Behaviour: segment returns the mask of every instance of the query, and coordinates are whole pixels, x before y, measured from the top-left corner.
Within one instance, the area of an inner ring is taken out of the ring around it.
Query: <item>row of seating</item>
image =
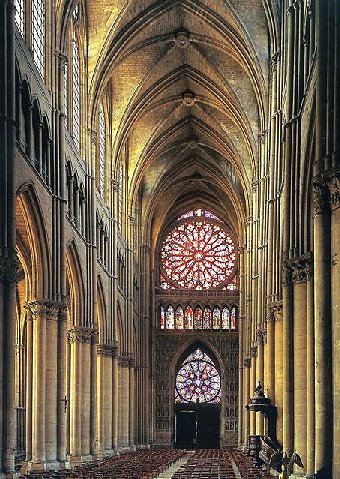
[[[217,449],[213,450],[199,450],[194,453],[185,464],[178,469],[172,477],[172,479],[235,479],[235,474],[231,459],[230,454],[227,450],[219,450]]]
[[[236,449],[231,450],[231,454],[238,468],[243,479],[273,479],[270,473],[266,471],[262,471],[259,467],[255,466],[253,461],[241,451]]]
[[[28,478],[29,479],[152,479],[168,468],[176,461],[182,457],[186,452],[185,450],[164,448],[150,450],[145,449],[106,458],[77,466],[73,469],[64,469],[60,471],[48,471],[43,472],[33,471],[25,475],[21,475],[20,479]]]

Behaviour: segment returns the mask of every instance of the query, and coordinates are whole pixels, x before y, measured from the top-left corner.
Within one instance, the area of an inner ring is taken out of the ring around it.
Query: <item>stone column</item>
[[[119,415],[119,381],[118,358],[118,342],[116,342],[115,351],[113,356],[112,367],[112,378],[113,398],[112,396],[113,403],[112,408],[113,406],[113,432],[112,430],[113,438],[113,448],[116,449],[118,444]]]
[[[245,358],[243,362],[244,368],[244,376],[243,403],[242,407],[244,411],[245,407],[248,403],[250,398],[250,376],[251,358]],[[243,415],[244,421],[244,436],[243,441],[244,439],[244,445],[247,445],[248,437],[250,433],[250,413],[246,410]]]
[[[307,269],[308,255],[304,255],[293,259],[291,262],[292,270],[293,292],[294,309],[293,314],[293,332],[294,362],[294,449],[301,457],[302,461],[306,466],[307,456],[307,414],[306,403],[307,381],[307,341],[306,337],[307,329]],[[299,468],[297,471],[302,472]]]
[[[135,445],[135,407],[135,397],[136,393],[135,388],[136,379],[135,368],[135,362],[133,358],[134,357],[130,357],[129,362],[129,391],[130,409],[129,432],[129,442],[130,446]]]
[[[119,359],[119,400],[120,429],[120,442],[119,446],[123,447],[127,447],[129,444],[129,417],[130,411],[129,382],[129,378],[130,356],[120,356]]]
[[[265,335],[263,330],[257,330],[257,342],[258,346],[257,349],[256,372],[256,387],[259,382],[264,386],[264,349]],[[256,435],[264,435],[264,417],[262,414],[256,413]]]
[[[58,322],[59,304],[55,303],[50,305],[47,312],[46,333],[46,381],[45,428],[46,454],[46,468],[51,469],[58,468],[57,453],[57,436],[58,402],[62,399],[58,397],[58,373],[57,369],[58,359]]]
[[[90,443],[90,386],[89,382],[90,374],[90,360],[91,356],[90,352],[91,340],[94,333],[94,329],[78,326],[74,326],[69,329],[67,333],[70,346],[70,443],[69,460],[71,464],[75,465],[83,459],[83,454],[85,459],[89,459]]]
[[[29,332],[28,339],[32,344],[28,344],[28,349],[32,354],[32,393],[31,397],[32,405],[32,413],[31,460],[27,467],[34,469],[44,469],[48,468],[50,462],[52,467],[56,467],[57,457],[56,445],[57,443],[57,419],[56,415],[57,407],[57,322],[58,304],[51,301],[43,300],[33,300],[25,304],[25,307],[29,312],[32,322],[32,330]],[[47,332],[49,333],[51,342],[47,351],[46,343],[47,339]],[[28,373],[31,374],[31,364],[28,369]],[[48,368],[47,365],[47,356],[48,358]],[[32,331],[32,339],[30,336]]]
[[[273,311],[275,343],[275,404],[277,408],[277,438],[279,443],[283,446],[283,354],[284,348],[283,339],[282,302],[278,302],[273,304]]]
[[[98,364],[98,432],[99,444],[101,445],[100,452],[103,454],[110,454],[113,450],[113,399],[113,359],[117,352],[117,348],[115,345],[107,344],[97,344]]]
[[[265,386],[265,390],[267,390],[267,397],[271,400],[273,405],[275,402],[275,361],[276,357],[275,348],[275,335],[274,316],[271,304],[268,307],[267,313],[266,328],[267,332],[266,355],[266,367]]]
[[[59,314],[58,347],[58,373],[57,396],[58,424],[57,422],[58,459],[61,464],[64,464],[66,457],[66,420],[67,416],[68,400],[66,388],[66,373],[67,369],[66,358],[66,305],[64,304],[61,308]]]
[[[327,477],[331,477],[330,469],[332,450],[332,439],[333,421],[330,412],[332,380],[332,364],[331,315],[331,301],[330,266],[331,238],[330,221],[326,193],[323,182],[315,179],[313,186],[314,242],[314,286],[315,290],[314,303],[315,355],[315,469],[322,472]]]
[[[250,397],[252,397],[257,384],[256,383],[256,366],[258,351],[257,345],[254,344],[251,348],[251,358],[250,379]],[[256,433],[256,413],[252,411],[249,412],[250,420],[250,429],[249,434],[251,435],[255,435]]]
[[[308,475],[313,476],[315,468],[315,368],[314,364],[315,358],[315,354],[314,319],[314,292],[313,269],[313,258],[311,257],[310,262],[306,269],[307,277],[307,318],[306,316],[307,326],[306,336],[307,342],[307,424],[307,459],[306,470]]]
[[[333,422],[334,426],[333,441],[333,478],[340,477],[340,372],[339,368],[340,360],[340,175],[338,172],[328,180],[328,185],[331,210],[331,276],[332,332],[333,340],[332,349],[333,371],[333,401],[334,413]]]
[[[28,309],[26,317],[26,461],[28,462],[32,460],[32,407],[33,403],[32,398],[32,389],[33,367],[33,324],[31,314]]]
[[[294,403],[293,378],[293,331],[292,327],[293,321],[293,299],[292,294],[291,267],[289,261],[286,261],[284,266],[283,291],[283,322],[282,326],[283,344],[283,422],[283,450],[290,455],[293,451],[293,427],[294,429],[293,420],[294,414],[293,407]]]

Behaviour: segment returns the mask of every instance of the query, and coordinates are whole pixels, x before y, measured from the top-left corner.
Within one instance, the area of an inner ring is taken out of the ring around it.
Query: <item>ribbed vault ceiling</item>
[[[141,193],[143,198],[142,210],[145,218],[152,219],[155,236],[172,210],[197,200],[220,210],[237,233],[244,218],[249,212],[249,190],[256,174],[259,134],[263,128],[266,108],[269,48],[269,36],[265,9],[261,0],[195,0],[128,1],[102,0],[98,11],[98,2],[88,1],[89,78],[90,100],[95,105],[105,89],[110,89],[112,97],[113,125],[113,149],[115,158],[127,158],[127,170],[130,194],[137,202],[137,195]]]

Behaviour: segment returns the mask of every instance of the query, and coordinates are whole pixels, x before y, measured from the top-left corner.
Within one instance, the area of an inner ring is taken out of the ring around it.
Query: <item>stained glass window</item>
[[[237,329],[236,328],[236,309],[234,306],[231,311],[230,320],[230,328],[233,330]]]
[[[123,170],[121,162],[119,166],[118,177],[118,227],[121,232],[122,230],[122,218],[123,198]]]
[[[164,329],[165,327],[165,311],[163,306],[161,306],[160,309],[160,315],[161,329]]]
[[[175,328],[178,329],[183,329],[184,327],[184,315],[183,308],[180,306],[178,306],[176,310],[175,319]]]
[[[220,308],[216,307],[214,307],[213,312],[213,329],[220,329],[221,325],[221,313]]]
[[[212,324],[212,313],[209,307],[205,307],[203,313],[203,329],[211,329]]]
[[[208,355],[198,347],[194,352],[190,354],[181,366],[177,374],[175,386],[175,401],[184,403],[188,402],[203,403],[208,402],[219,403],[221,400],[221,380],[220,375],[214,363]]]
[[[230,327],[230,312],[228,307],[224,307],[222,311],[222,329],[229,329]]]
[[[103,105],[101,101],[100,105],[99,118],[99,192],[102,197],[104,196],[105,178],[105,169],[106,147],[106,136],[105,119]]]
[[[200,209],[192,212],[193,216],[188,218],[184,215],[168,234],[163,242],[161,250],[161,273],[163,282],[179,289],[202,290],[213,289],[225,287],[233,276],[236,266],[236,249],[233,239],[220,221],[216,221],[215,215]]]
[[[174,329],[174,320],[175,318],[174,313],[174,309],[171,305],[167,308],[166,315],[166,329]]]
[[[79,50],[78,41],[74,32],[72,46],[73,44],[72,57],[72,121],[72,135],[75,146],[79,151],[80,141],[80,65]]]
[[[25,27],[24,29],[25,21],[25,13],[24,0],[15,0],[15,22],[20,32],[20,33],[24,38],[25,32]]]
[[[44,62],[45,40],[45,7],[44,0],[32,0],[32,44],[33,58],[36,65],[41,75],[44,76]]]
[[[194,316],[194,329],[202,329],[202,309],[198,306],[195,307]]]
[[[68,125],[68,66],[67,62],[65,62],[64,69],[64,104],[65,122],[65,126],[67,129]]]
[[[193,311],[191,307],[189,306],[187,306],[185,310],[184,327],[186,329],[193,329]]]

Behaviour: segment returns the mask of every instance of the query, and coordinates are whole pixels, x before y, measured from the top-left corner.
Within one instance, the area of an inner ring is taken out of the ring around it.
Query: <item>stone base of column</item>
[[[69,455],[67,456],[67,460],[70,465],[71,469],[72,468],[82,463],[89,462],[93,461],[97,456],[91,454],[89,455],[85,455],[75,456]]]
[[[28,472],[35,471],[39,471],[58,470],[60,469],[64,466],[58,461],[49,461],[39,462],[27,461],[29,462],[24,462],[20,471],[22,473],[23,471]]]

